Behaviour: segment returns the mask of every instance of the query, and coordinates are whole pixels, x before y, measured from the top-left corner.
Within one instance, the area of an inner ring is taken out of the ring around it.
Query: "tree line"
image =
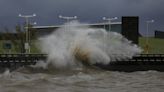
[[[27,38],[30,38],[29,43],[31,43],[31,40],[35,40],[36,38],[35,30],[37,29],[32,28],[33,26],[29,24],[28,27],[28,32],[25,31],[25,27],[24,25],[22,29],[21,25],[17,25],[15,26],[15,30],[13,33],[10,29],[9,31],[9,28],[6,27],[2,30],[4,31],[0,33],[0,38],[1,42],[5,42],[6,41],[11,42],[11,43],[14,47],[15,51],[19,53],[24,53],[25,51],[24,46],[25,48],[24,44],[25,45],[24,43],[26,42],[26,33],[30,34],[28,35],[29,37]]]

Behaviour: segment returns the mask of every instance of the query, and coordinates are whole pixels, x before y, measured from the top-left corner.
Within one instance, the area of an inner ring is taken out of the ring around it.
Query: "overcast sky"
[[[51,25],[56,25],[64,23],[64,21],[58,18],[58,15],[69,16],[74,16],[74,15],[78,16],[78,19],[80,22],[95,23],[103,22],[102,18],[103,16],[108,17],[113,17],[117,16],[119,19],[116,21],[121,21],[121,16],[139,16],[140,18],[140,32],[145,35],[146,25],[145,21],[153,19],[156,21],[154,23],[150,25],[150,30],[152,35],[155,29],[164,31],[164,0],[0,0],[0,12],[1,10],[0,17],[0,29],[2,29],[5,27],[10,27],[12,30],[16,24],[21,24],[25,21],[24,20],[23,18],[19,18],[18,15],[19,13],[27,15],[35,13],[38,15],[36,17],[31,19],[30,22],[32,22],[36,21],[38,26]]]

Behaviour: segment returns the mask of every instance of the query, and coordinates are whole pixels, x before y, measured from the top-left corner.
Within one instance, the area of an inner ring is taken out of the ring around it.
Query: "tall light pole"
[[[149,52],[149,44],[148,40],[149,34],[149,23],[153,23],[155,21],[153,20],[148,20],[150,21],[146,21],[146,43],[145,50],[147,55]]]
[[[35,17],[36,15],[37,14],[29,15],[23,15],[19,14],[19,17],[25,18],[26,24],[26,28],[25,26],[26,32],[26,41],[24,45],[25,51],[25,53],[30,53],[30,48],[28,36],[29,36],[28,29],[29,22],[28,24],[29,20],[29,18]]]
[[[62,19],[66,20],[68,24],[70,21],[71,20],[77,19],[77,16],[71,16],[73,17],[67,16],[65,16],[59,15],[59,18]],[[68,25],[68,29],[66,29],[67,27],[65,29],[65,30],[69,30],[69,23]]]
[[[32,32],[28,31],[28,35],[29,39],[28,37],[29,44],[32,43],[30,42],[31,40],[31,33]],[[37,22],[32,22],[34,23],[29,23],[31,27],[32,26],[33,26],[37,24]],[[30,54],[31,51],[31,48],[28,49],[30,50],[28,50]],[[31,46],[29,45],[29,47]],[[29,30],[29,27],[28,28]]]
[[[112,18],[108,18],[104,17],[102,19],[108,22],[106,23],[109,23],[109,31],[111,31],[111,21],[118,19],[117,17]],[[103,37],[104,45],[103,43],[104,49],[104,51],[106,51],[105,48],[105,42],[106,38],[104,33],[104,39]],[[104,30],[105,28],[105,23],[104,25]],[[110,34],[108,34],[109,36],[110,38]],[[108,33],[109,33],[109,32],[108,31]]]
[[[109,31],[111,31],[111,21],[118,19],[117,17],[109,18],[104,17],[101,19],[108,21],[109,25]]]

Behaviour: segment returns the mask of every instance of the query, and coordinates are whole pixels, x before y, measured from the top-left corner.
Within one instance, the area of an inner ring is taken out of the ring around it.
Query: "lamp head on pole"
[[[106,17],[101,18],[104,20],[106,20]]]
[[[152,23],[156,21],[153,20],[149,20],[151,21],[145,21],[148,23]]]
[[[152,24],[154,21],[155,20],[151,20]]]
[[[59,18],[62,18],[62,15],[59,15]]]
[[[17,16],[21,17],[23,15],[20,14]]]
[[[110,21],[118,19],[118,17],[108,18],[104,17],[101,19],[105,20]]]
[[[118,17],[114,17],[114,19],[118,19]]]
[[[74,16],[74,19],[77,19],[77,16]]]
[[[37,16],[35,15],[37,14],[33,14],[33,17]]]
[[[35,25],[38,23],[36,22],[32,23]]]

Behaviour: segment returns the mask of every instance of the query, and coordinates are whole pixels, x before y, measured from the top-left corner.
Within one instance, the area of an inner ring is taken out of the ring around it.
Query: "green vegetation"
[[[0,53],[5,53],[10,52],[15,53],[15,49],[14,48],[16,47],[12,47],[11,50],[4,49],[4,43],[5,41],[4,40],[0,40]]]
[[[7,41],[5,40],[0,40],[0,53],[21,53],[21,47],[20,49],[21,45],[21,44],[20,40],[15,41],[15,43],[11,42],[12,46],[11,45],[11,49],[5,49],[4,47],[4,43]],[[35,41],[32,41],[31,44],[31,53],[40,53],[40,52],[39,48],[35,47],[37,46]],[[18,43],[19,43],[19,44],[18,45]]]
[[[26,34],[22,29],[20,25],[16,25],[15,28],[15,32],[12,32],[11,34],[11,32],[8,28],[4,28],[3,33],[0,33],[0,53],[23,53],[25,52],[24,45],[26,41],[25,42],[26,38],[26,36],[27,32]],[[40,51],[39,51],[37,47],[36,49],[35,40],[33,39],[36,39],[35,31],[36,30],[31,27],[33,26],[29,24],[28,26],[28,38],[30,38],[31,39],[30,46],[31,47],[30,50],[31,53],[40,53]],[[22,27],[25,28],[25,26]],[[5,44],[6,43],[8,44]]]
[[[148,39],[148,51],[149,53],[160,54],[164,54],[164,39],[161,39],[150,37]],[[139,40],[139,46],[141,46],[144,50],[146,46],[146,39],[148,38],[144,37],[140,37]],[[145,53],[144,51],[143,53]]]
[[[148,38],[148,43],[149,43],[148,45],[149,49],[149,53],[160,54],[164,53],[164,39],[160,39],[151,37],[152,38]],[[21,44],[20,40],[14,41],[16,42],[11,44],[13,44],[11,49],[10,51],[6,49],[3,48],[3,43],[6,41],[4,40],[0,40],[0,53],[5,53],[9,52],[14,53],[19,53],[21,52],[20,48],[21,46],[20,42]],[[32,42],[31,40],[31,53],[40,53],[39,47],[37,47],[36,43],[37,42],[33,40]],[[146,45],[146,37],[140,37],[139,40],[139,46],[144,49]],[[143,53],[145,53],[144,51]]]
[[[31,44],[31,53],[40,53],[42,52],[38,49],[41,47],[38,46],[36,41],[32,41]]]

